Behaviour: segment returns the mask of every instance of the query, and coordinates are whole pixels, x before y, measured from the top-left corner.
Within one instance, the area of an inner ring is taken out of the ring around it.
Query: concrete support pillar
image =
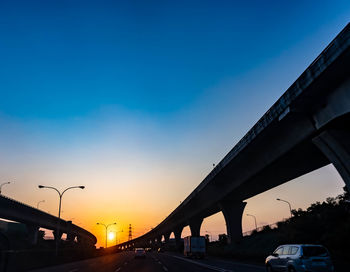
[[[76,236],[76,235],[71,232],[72,228],[72,221],[67,221],[67,227],[66,231],[67,235],[67,241],[72,242],[73,242]]]
[[[53,231],[54,239],[57,240],[61,240],[63,232],[62,231],[58,232],[60,233],[58,234],[57,230],[55,230]]]
[[[74,241],[76,237],[76,235],[70,232],[71,233],[67,233],[67,241],[74,242]]]
[[[313,142],[323,153],[335,167],[343,179],[348,189],[350,190],[350,128],[346,128],[342,129],[330,129],[323,132],[318,136],[313,139]]]
[[[156,247],[157,245],[157,240],[158,239],[154,238],[152,240],[152,247]]]
[[[189,225],[191,232],[191,236],[200,236],[200,231],[201,225],[203,221],[203,218],[194,218],[190,220]]]
[[[157,236],[157,243],[160,247],[162,243],[162,236]]]
[[[174,233],[175,238],[176,246],[178,249],[181,247],[181,235],[183,228],[183,226],[182,226],[175,228]]]
[[[165,243],[168,243],[170,238],[171,233],[170,232],[168,233],[162,234],[164,235],[164,239]]]
[[[29,244],[36,245],[38,241],[39,226],[33,225],[26,225],[28,236],[28,241],[31,243]]]
[[[223,214],[226,222],[227,233],[228,239],[228,243],[231,243],[236,241],[242,238],[242,216],[244,209],[246,205],[246,202],[239,201],[239,202],[229,199],[221,202],[220,205]]]

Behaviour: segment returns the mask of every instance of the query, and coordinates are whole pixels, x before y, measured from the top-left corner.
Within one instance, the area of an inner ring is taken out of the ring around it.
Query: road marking
[[[168,271],[167,267],[163,266],[163,270],[166,271]]]
[[[159,264],[161,265],[162,264],[159,260],[158,263]]]
[[[167,255],[184,261],[185,261],[201,266],[215,271],[224,272],[234,272],[233,270],[229,270],[213,266],[205,264],[199,262],[184,258],[172,255]]]
[[[76,272],[80,270],[77,269],[73,269],[73,270],[68,271],[70,272]]]
[[[120,266],[119,268],[114,271],[117,272],[121,270]]]
[[[233,264],[235,265],[248,267],[253,268],[262,269],[260,270],[265,270],[265,266],[263,265],[259,265],[251,264],[241,263],[232,261],[216,260],[217,261],[229,264]]]
[[[124,265],[127,265],[129,263],[125,262]]]

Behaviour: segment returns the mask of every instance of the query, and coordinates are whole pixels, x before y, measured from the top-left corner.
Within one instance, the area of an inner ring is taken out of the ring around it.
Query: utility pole
[[[132,228],[131,224],[129,224],[129,228],[128,241],[132,240]]]

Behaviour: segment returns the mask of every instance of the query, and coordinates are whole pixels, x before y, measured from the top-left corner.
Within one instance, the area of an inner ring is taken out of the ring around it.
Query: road
[[[94,272],[98,271],[111,272],[176,272],[210,272],[214,271],[225,272],[264,272],[265,270],[263,266],[254,265],[228,261],[208,259],[200,260],[187,259],[180,255],[164,253],[158,253],[152,252],[146,253],[146,258],[140,259],[134,259],[134,252],[120,252],[122,253],[113,254],[101,257],[86,260],[38,270],[32,270],[32,272]]]

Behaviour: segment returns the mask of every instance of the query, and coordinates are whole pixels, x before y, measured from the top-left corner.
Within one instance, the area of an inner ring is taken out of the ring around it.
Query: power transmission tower
[[[129,224],[129,228],[128,241],[132,240],[132,228],[131,224]]]

